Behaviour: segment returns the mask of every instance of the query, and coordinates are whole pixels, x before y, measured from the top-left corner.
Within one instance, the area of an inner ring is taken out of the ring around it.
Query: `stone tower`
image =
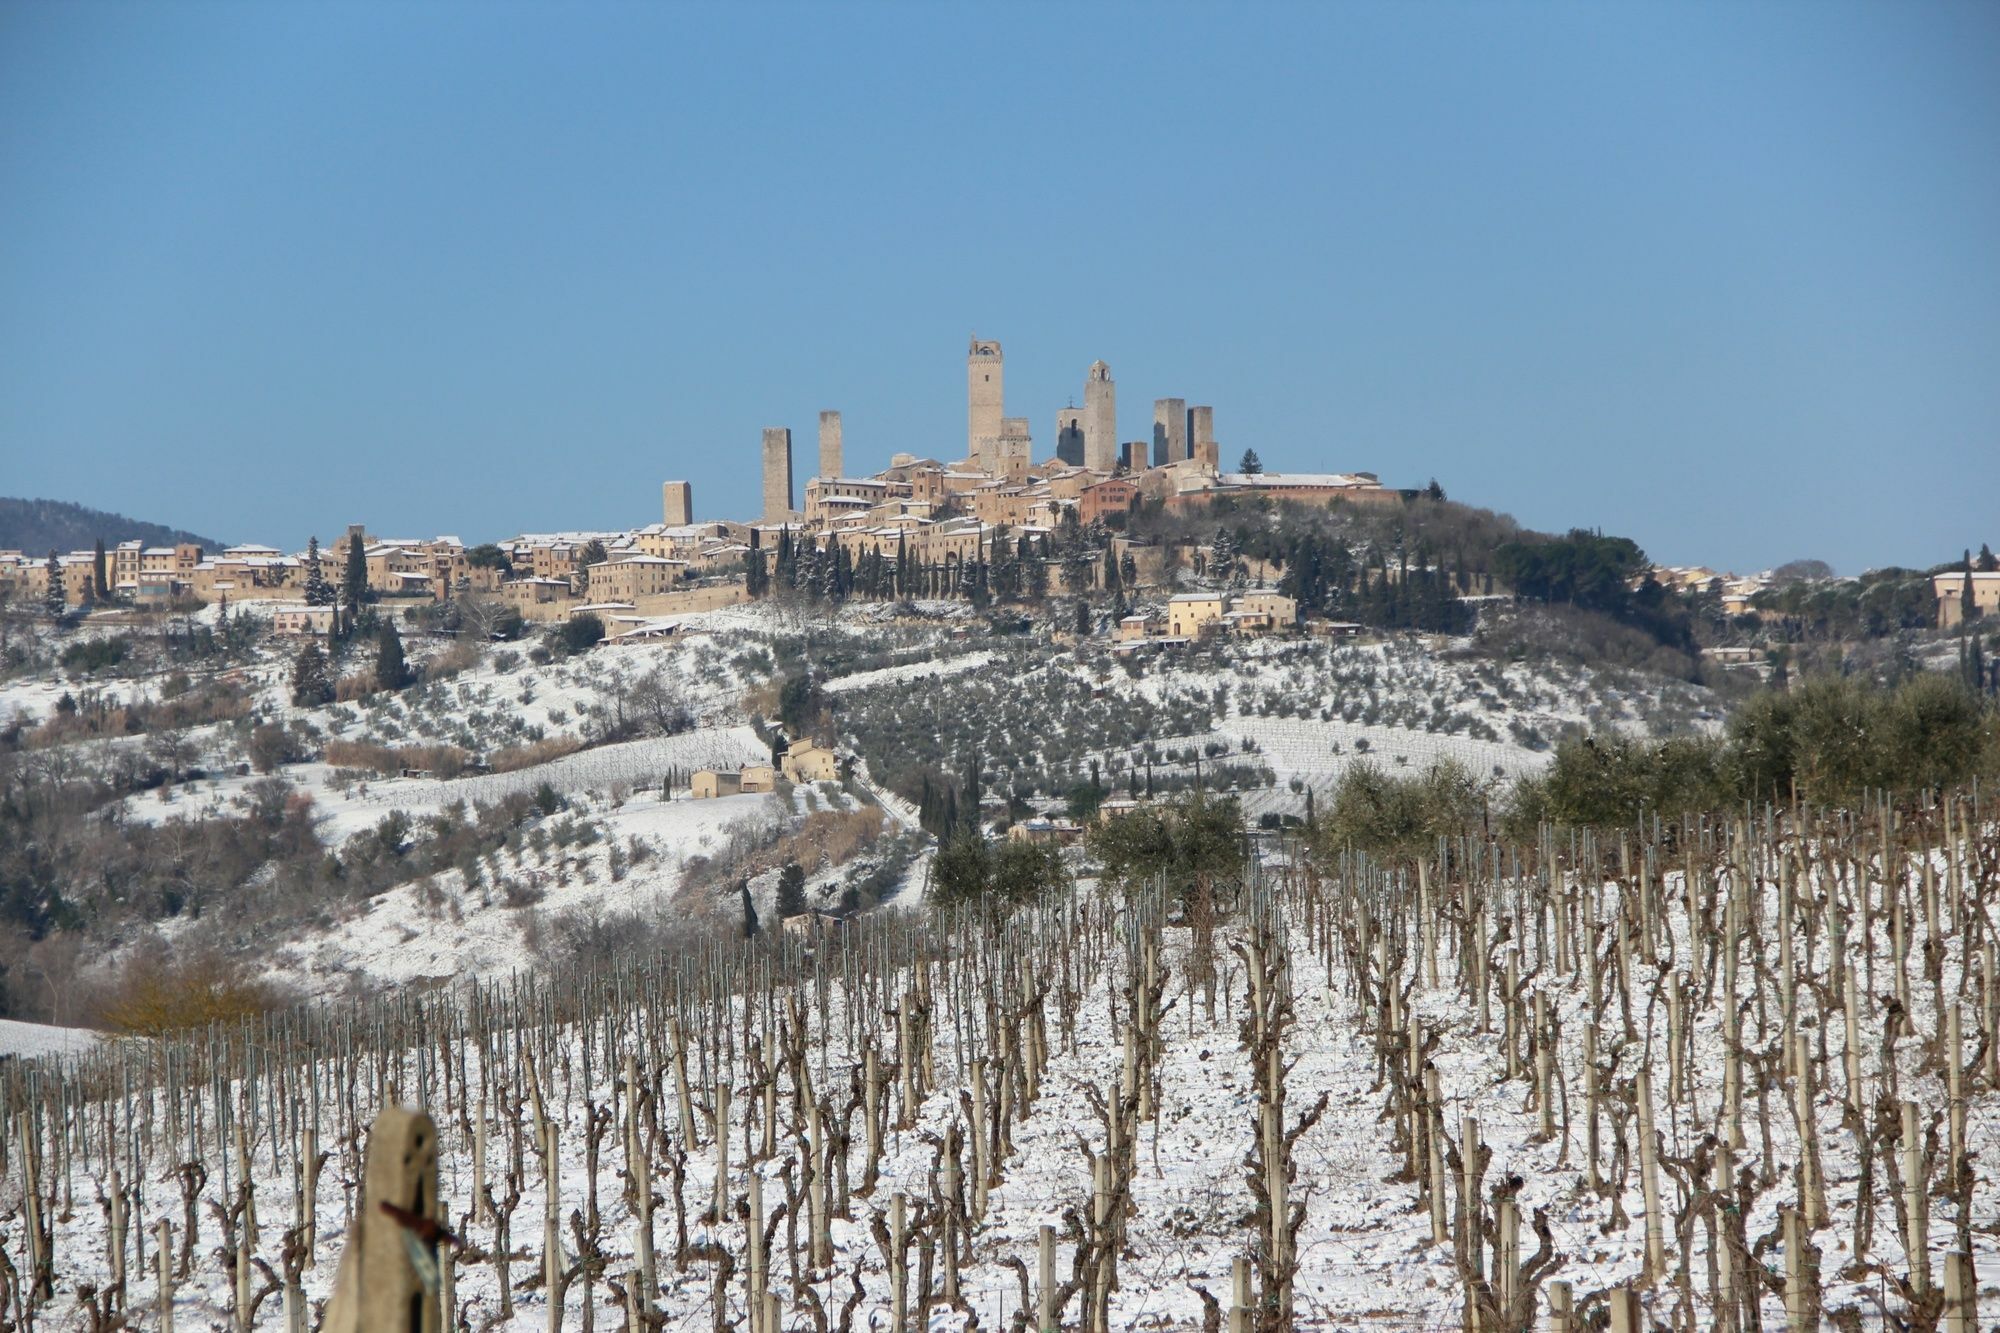
[[[1187,444],[1187,416],[1185,399],[1165,398],[1156,400],[1153,434],[1154,466],[1162,466],[1187,459],[1189,455]]]
[[[994,460],[989,470],[996,474],[1019,479],[1026,475],[1032,459],[1032,441],[1029,421],[1025,418],[1003,418],[1001,433],[994,450]]]
[[[683,481],[669,481],[663,484],[663,522],[666,527],[677,527],[686,526],[692,522],[691,482]]]
[[[1215,471],[1218,465],[1218,449],[1213,430],[1213,407],[1208,405],[1198,405],[1188,408],[1188,434],[1190,454],[1197,464]]]
[[[997,471],[999,441],[1003,433],[1003,356],[999,341],[982,341],[975,337],[971,340],[967,363],[968,381],[968,457],[987,471]]]
[[[836,410],[822,410],[819,415],[819,477],[826,479],[835,479],[843,476],[843,436],[841,414]]]
[[[1118,442],[1116,432],[1115,386],[1108,365],[1099,359],[1088,368],[1085,389],[1083,467],[1108,473],[1115,470],[1118,457]]]
[[[1085,467],[1084,410],[1071,406],[1059,410],[1057,420],[1057,436],[1056,457],[1063,463],[1073,467]]]
[[[790,429],[783,427],[764,428],[762,435],[763,519],[767,522],[785,522],[793,512],[793,485]]]

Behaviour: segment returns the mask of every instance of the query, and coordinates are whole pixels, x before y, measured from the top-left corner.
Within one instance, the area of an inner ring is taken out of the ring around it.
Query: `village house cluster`
[[[353,525],[312,552],[243,544],[212,553],[190,544],[156,548],[129,541],[105,551],[56,552],[52,559],[67,607],[106,602],[155,607],[250,600],[298,604],[273,611],[273,627],[284,633],[322,633],[333,622],[326,591],[344,584],[351,550],[358,541],[371,598],[433,602],[466,597],[493,599],[534,620],[557,620],[588,611],[602,617],[614,634],[641,634],[660,617],[723,606],[749,597],[752,566],[768,577],[782,550],[806,546],[830,559],[931,571],[943,596],[955,592],[957,572],[1023,550],[1041,551],[1050,593],[1082,592],[1110,577],[1131,591],[1166,584],[1176,555],[1125,531],[1132,510],[1150,501],[1169,509],[1204,507],[1219,496],[1305,503],[1396,503],[1401,497],[1369,473],[1295,474],[1222,471],[1213,407],[1174,397],[1155,400],[1151,439],[1118,441],[1115,380],[1103,360],[1087,367],[1082,405],[1056,411],[1054,454],[1037,464],[1029,419],[1005,415],[1004,356],[999,342],[973,338],[967,357],[968,426],[962,459],[895,453],[878,472],[849,476],[841,414],[831,410],[819,414],[817,466],[799,498],[794,491],[791,430],[773,426],[761,434],[763,508],[756,520],[696,520],[690,483],[665,482],[660,522],[629,530],[528,533],[472,550],[456,537],[385,538]],[[1174,604],[1165,617],[1137,617],[1119,628],[1119,637],[1136,642],[1221,632],[1268,633],[1296,627],[1297,609],[1276,593],[1259,591]],[[16,599],[46,599],[52,558],[33,552],[0,552],[0,579]],[[1094,537],[1089,563],[1048,558],[1059,537],[1083,531]]]

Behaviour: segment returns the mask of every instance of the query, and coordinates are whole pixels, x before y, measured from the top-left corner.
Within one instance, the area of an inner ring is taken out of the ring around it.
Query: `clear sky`
[[[1124,438],[1148,434],[1154,397],[1212,403],[1226,462],[1253,446],[1272,470],[1374,470],[1391,486],[1427,482],[1540,527],[1594,526],[1635,538],[1659,559],[1750,569],[1811,555],[1842,569],[1931,562],[2000,536],[2000,4],[1847,4],[765,5],[11,3],[0,5],[0,493],[67,498],[220,536],[290,546],[361,520],[381,535],[490,537],[656,521],[661,480],[691,479],[698,517],[752,515],[760,427],[791,425],[802,488],[819,408],[844,411],[849,472],[876,469],[894,452],[963,456],[968,335],[1004,341],[1009,414],[1030,417],[1039,459],[1094,357],[1112,365]]]

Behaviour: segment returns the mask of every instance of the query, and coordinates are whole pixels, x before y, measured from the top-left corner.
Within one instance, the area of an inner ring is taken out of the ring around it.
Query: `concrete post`
[[[1944,1285],[1946,1333],[1979,1333],[1976,1305],[1977,1287],[1971,1256],[1963,1251],[1952,1251],[1945,1256],[1944,1271]]]
[[[377,1114],[365,1152],[361,1204],[350,1226],[323,1325],[324,1333],[438,1333],[438,1305],[425,1291],[436,1283],[437,1171],[436,1129],[428,1113],[390,1105]]]
[[[1553,1281],[1549,1289],[1549,1317],[1548,1326],[1552,1333],[1575,1333],[1573,1288],[1569,1281]]]

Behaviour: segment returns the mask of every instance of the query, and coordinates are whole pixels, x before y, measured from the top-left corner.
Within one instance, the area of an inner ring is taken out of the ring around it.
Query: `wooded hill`
[[[169,545],[181,542],[197,543],[208,550],[220,549],[225,543],[184,531],[64,501],[0,497],[0,548],[41,554],[49,550],[69,551],[88,548],[101,538],[108,546],[135,538],[149,545]]]

